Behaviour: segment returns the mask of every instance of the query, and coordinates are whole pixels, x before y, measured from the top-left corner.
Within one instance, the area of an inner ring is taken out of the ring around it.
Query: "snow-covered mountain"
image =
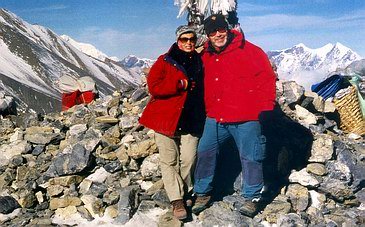
[[[270,59],[277,66],[279,78],[283,79],[294,80],[307,88],[312,84],[321,81],[331,73],[339,69],[344,69],[354,61],[362,59],[358,54],[342,44],[337,42],[336,44],[328,44],[322,47],[315,49],[308,48],[302,43],[299,44],[287,49],[271,51],[267,52]]]
[[[8,94],[14,97],[17,101],[18,105],[24,108],[31,108],[39,112],[45,112],[56,111],[60,109],[60,93],[57,83],[60,76],[65,74],[77,78],[83,76],[91,76],[96,82],[101,95],[109,94],[116,90],[127,90],[140,84],[140,76],[123,66],[111,60],[105,61],[90,56],[81,51],[70,43],[66,41],[49,29],[39,25],[31,25],[14,14],[4,9],[0,9],[0,90],[4,90]]]
[[[106,55],[106,54],[99,50],[91,44],[78,42],[66,35],[61,35],[60,37],[65,41],[69,43],[76,48],[82,52],[90,56],[105,62],[106,57],[114,61],[121,61],[116,57],[110,57]]]
[[[122,61],[118,62],[128,68],[132,68],[136,67],[141,68],[148,68],[152,66],[155,61],[156,60],[153,60],[145,58],[139,58],[134,55],[127,55],[129,56],[125,57]]]

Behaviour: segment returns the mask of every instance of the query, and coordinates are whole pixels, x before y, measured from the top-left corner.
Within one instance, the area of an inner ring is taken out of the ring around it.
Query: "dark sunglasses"
[[[179,42],[180,41],[183,43],[187,43],[189,41],[193,43],[194,43],[198,40],[197,39],[196,37],[186,38],[188,37],[181,37],[183,38],[179,38]]]
[[[223,28],[219,28],[214,31],[208,34],[208,36],[215,36],[217,33],[218,32],[222,34],[222,33],[226,33],[227,31],[227,29]]]

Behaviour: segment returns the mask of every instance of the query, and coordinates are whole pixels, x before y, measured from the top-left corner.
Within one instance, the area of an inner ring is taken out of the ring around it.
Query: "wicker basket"
[[[340,115],[340,121],[341,119],[340,127],[342,130],[348,133],[355,133],[360,135],[364,135],[365,133],[365,121],[363,118],[358,99],[357,95],[357,91],[355,87],[351,85],[351,89],[350,93],[339,99],[334,99],[334,103]]]

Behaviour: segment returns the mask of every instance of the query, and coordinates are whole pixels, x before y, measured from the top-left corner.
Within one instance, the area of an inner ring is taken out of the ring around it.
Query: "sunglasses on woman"
[[[181,37],[183,38],[179,38],[179,42],[180,41],[183,43],[187,43],[189,41],[192,43],[196,43],[197,39],[196,37],[186,38],[188,37]]]

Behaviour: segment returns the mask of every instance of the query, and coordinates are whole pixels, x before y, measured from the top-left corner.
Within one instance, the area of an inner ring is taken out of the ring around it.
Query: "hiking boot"
[[[262,206],[260,202],[260,201],[254,199],[252,200],[246,200],[245,202],[239,210],[240,213],[244,215],[252,218],[253,217],[261,210]]]
[[[178,200],[176,200],[171,202],[171,203],[173,207],[173,214],[177,219],[182,220],[187,218],[187,213],[185,208],[184,203],[182,199]]]
[[[194,206],[192,207],[192,211],[194,214],[198,214],[199,213],[208,207],[211,197],[212,196],[197,196]]]

